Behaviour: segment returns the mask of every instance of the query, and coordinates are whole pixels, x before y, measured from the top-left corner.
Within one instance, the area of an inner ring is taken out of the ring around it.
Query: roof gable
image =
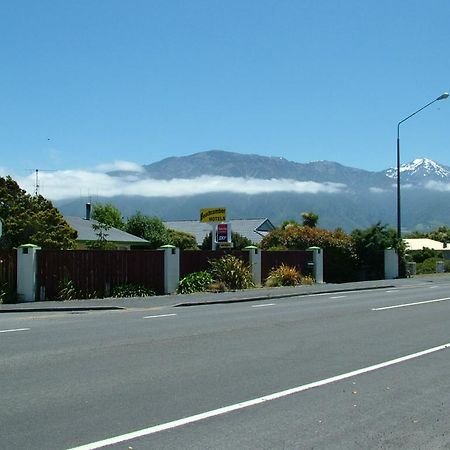
[[[77,241],[98,241],[98,233],[93,229],[92,225],[97,225],[100,223],[94,219],[88,220],[83,218],[72,216],[66,216],[64,217],[68,224],[78,232]],[[106,239],[108,242],[112,242],[143,245],[148,244],[148,241],[139,237],[113,227],[110,227],[106,232]]]

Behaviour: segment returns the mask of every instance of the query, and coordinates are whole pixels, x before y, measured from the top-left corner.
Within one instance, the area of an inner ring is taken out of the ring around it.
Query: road
[[[272,300],[183,308],[168,307],[75,313],[68,312],[0,314],[1,449],[94,449],[110,444],[113,449],[324,449],[398,448],[411,449],[441,449],[450,448],[450,292],[449,282],[426,283],[419,281],[396,288],[323,294]]]

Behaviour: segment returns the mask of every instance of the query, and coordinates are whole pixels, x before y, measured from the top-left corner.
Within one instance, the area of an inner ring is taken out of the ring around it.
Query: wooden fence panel
[[[261,251],[261,280],[264,282],[272,269],[278,267],[282,264],[295,267],[304,275],[311,274],[313,268],[309,265],[313,262],[313,251],[289,250],[284,251]]]
[[[214,259],[218,259],[227,254],[232,254],[247,263],[249,262],[249,251],[231,251],[221,250],[214,251],[192,250],[180,251],[180,279],[181,279],[190,273],[197,272],[209,269],[210,266],[208,261]]]
[[[17,287],[17,250],[7,250],[5,251],[0,251],[0,283],[7,283],[10,290],[15,292]]]
[[[59,284],[64,281],[71,280],[78,289],[88,293],[96,292],[99,296],[108,295],[115,286],[127,283],[140,284],[152,289],[158,294],[162,294],[164,290],[164,251],[140,250],[123,251],[105,250],[69,250],[65,251],[51,250],[40,250],[38,254],[38,285],[41,299],[56,299]]]

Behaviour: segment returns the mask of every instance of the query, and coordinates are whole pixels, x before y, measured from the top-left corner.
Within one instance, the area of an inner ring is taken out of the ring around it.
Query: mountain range
[[[280,158],[212,150],[182,157],[170,157],[142,167],[140,171],[110,171],[109,176],[132,181],[158,180],[162,183],[177,180],[192,180],[191,187],[215,181],[213,192],[205,188],[202,192],[194,194],[187,189],[185,182],[183,190],[170,196],[152,196],[147,193],[137,196],[100,197],[93,201],[110,202],[120,209],[125,216],[132,215],[138,210],[145,214],[157,216],[164,220],[198,220],[199,208],[221,206],[226,207],[229,219],[267,217],[276,225],[287,219],[301,220],[301,212],[312,211],[319,215],[319,226],[331,229],[340,227],[348,231],[358,228],[364,228],[379,222],[394,227],[396,223],[396,185],[397,169],[391,168],[378,172],[348,167],[332,161],[318,161],[307,163],[299,163]],[[450,168],[426,158],[419,158],[401,166],[402,206],[402,223],[404,231],[432,229],[440,225],[450,223],[450,208],[446,207],[450,199]],[[66,215],[81,215],[83,209],[82,200],[58,201],[57,206]]]

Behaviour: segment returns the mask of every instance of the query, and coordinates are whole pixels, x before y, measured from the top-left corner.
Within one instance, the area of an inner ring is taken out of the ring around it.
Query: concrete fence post
[[[37,252],[41,248],[33,244],[25,244],[17,247],[17,296],[19,302],[32,302],[36,301],[37,283]]]
[[[321,284],[324,283],[323,272],[323,251],[324,250],[319,247],[309,247],[308,250],[313,252],[313,276],[317,284]]]
[[[262,281],[261,278],[261,249],[259,249],[255,246],[248,246],[243,249],[249,251],[249,263],[251,267],[252,273],[252,279],[256,286],[260,286]]]
[[[399,277],[398,260],[398,255],[395,249],[389,248],[384,251],[384,273],[385,279],[394,279]]]
[[[164,294],[170,294],[175,293],[179,283],[180,275],[180,250],[174,246],[170,245],[165,245],[160,248],[164,251]]]

